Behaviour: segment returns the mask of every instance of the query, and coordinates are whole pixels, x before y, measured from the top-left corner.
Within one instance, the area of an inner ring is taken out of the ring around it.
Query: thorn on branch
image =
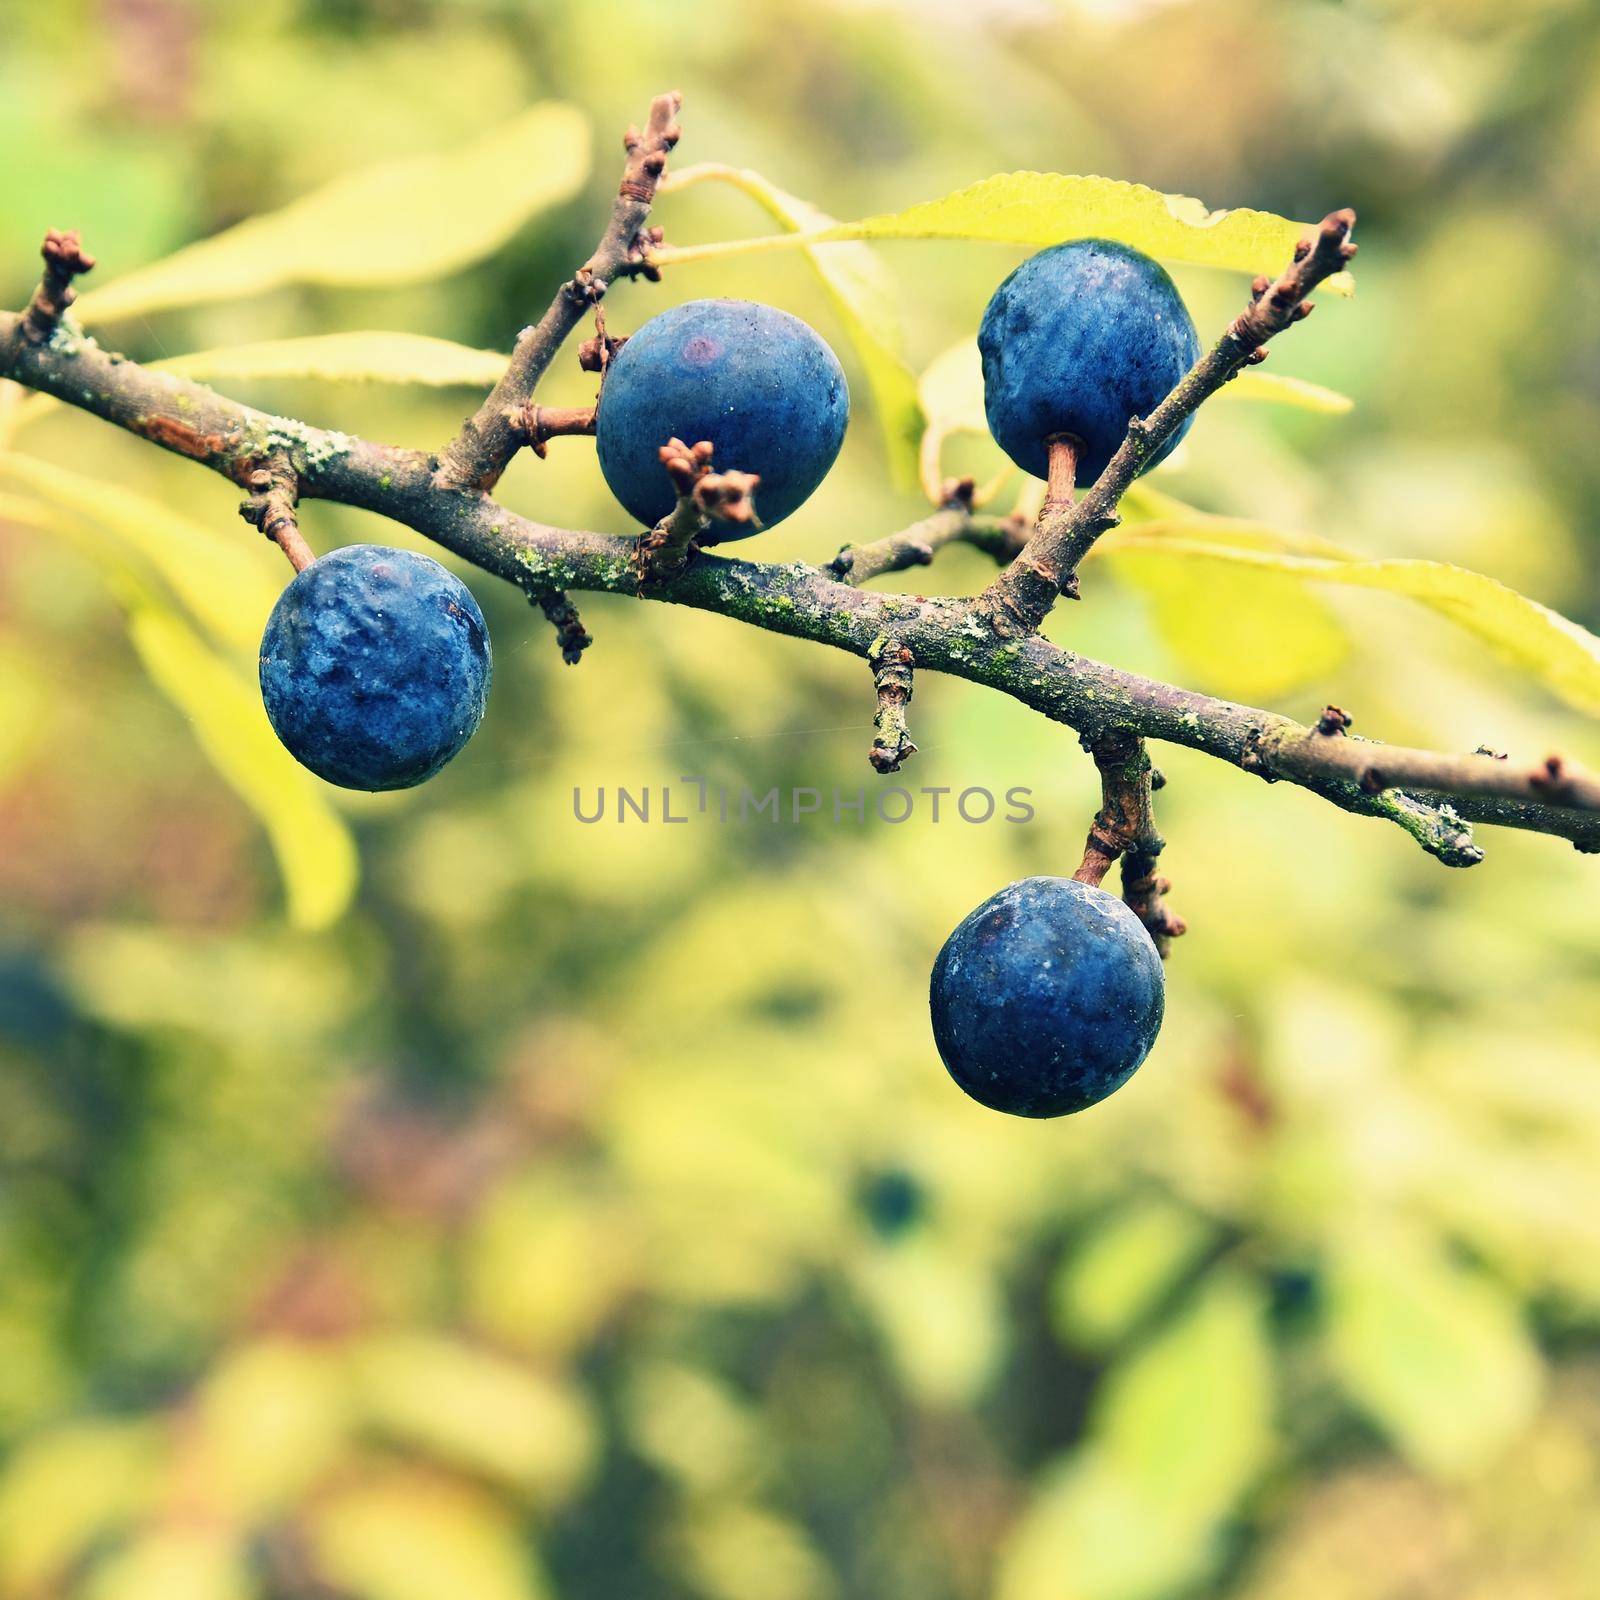
[[[868,759],[875,771],[885,775],[897,772],[905,761],[917,752],[917,745],[910,739],[906,718],[906,708],[913,695],[914,656],[910,648],[897,638],[878,637],[869,648],[867,660],[872,671],[877,694],[877,707],[874,719],[875,735]]]
[[[47,343],[76,296],[73,279],[94,269],[95,259],[83,250],[79,233],[75,230],[61,231],[53,229],[47,231],[41,249],[44,271],[22,316],[21,329],[24,338],[35,346]]]
[[[288,458],[280,455],[272,457],[246,473],[243,482],[250,493],[239,509],[241,517],[279,545],[297,573],[302,571],[316,559],[314,553],[300,533],[297,512],[300,486],[298,474]]]

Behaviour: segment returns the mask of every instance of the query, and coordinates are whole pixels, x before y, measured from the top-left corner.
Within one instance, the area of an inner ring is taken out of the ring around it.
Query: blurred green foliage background
[[[927,1034],[926,972],[953,923],[1011,877],[1073,866],[1097,788],[1071,734],[969,685],[920,682],[909,784],[1032,788],[1034,823],[784,823],[579,826],[573,785],[862,786],[872,698],[861,664],[703,615],[589,597],[593,650],[573,672],[517,594],[474,576],[498,654],[489,720],[443,777],[408,796],[261,791],[241,714],[162,598],[193,581],[219,641],[246,663],[283,564],[239,522],[226,484],[59,408],[14,435],[79,497],[71,517],[0,482],[0,1589],[111,1600],[521,1600],[549,1595],[774,1600],[1532,1599],[1600,1595],[1600,942],[1592,864],[1557,842],[1485,831],[1486,865],[1450,874],[1396,831],[1164,750],[1167,864],[1193,933],[1175,949],[1164,1036],[1130,1087],[1086,1116],[1036,1126],[992,1116],[952,1088]],[[0,294],[24,302],[44,226],[78,226],[112,279],[373,162],[462,148],[543,100],[569,103],[595,138],[564,143],[563,196],[435,281],[380,288],[304,286],[129,318],[106,332],[140,359],[310,333],[393,328],[500,350],[590,249],[617,175],[616,133],[667,86],[687,94],[682,160],[748,165],[840,217],[893,209],[1009,168],[1098,173],[1305,219],[1347,202],[1361,211],[1359,289],[1275,347],[1270,365],[1352,395],[1349,416],[1217,404],[1159,487],[1203,507],[1485,571],[1593,626],[1599,613],[1600,14],[1580,0],[786,3],[0,0]],[[1337,700],[1368,735],[1597,756],[1592,729],[1468,637],[1397,597],[1113,559],[1050,626],[1076,649],[1305,716]],[[814,561],[919,514],[889,477],[858,364],[805,259],[791,252],[685,266],[606,300],[613,332],[678,299],[727,292],[775,301],[814,321],[847,359],[858,411],[840,466],[809,506],[749,553]],[[885,245],[914,369],[972,332],[989,291],[1023,252],[994,245]],[[432,447],[477,400],[471,390],[217,380],[228,392],[320,423]],[[507,475],[508,503],[555,522],[628,531],[581,440]],[[657,207],[674,243],[772,231],[748,198],[704,184]],[[309,506],[312,544],[412,536],[338,508]],[[1240,302],[1234,274],[1178,273],[1204,332]],[[348,914],[313,929],[344,868],[333,806],[359,840],[360,884]],[[283,814],[292,917],[266,837],[238,792]],[[914,583],[971,590],[987,569],[960,549]],[[548,393],[575,403],[593,382],[563,360]],[[966,440],[952,454],[986,472],[993,449]]]

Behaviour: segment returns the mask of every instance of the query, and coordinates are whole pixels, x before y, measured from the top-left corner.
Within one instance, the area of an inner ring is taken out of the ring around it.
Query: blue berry
[[[840,451],[850,405],[844,373],[830,348],[810,326],[782,310],[746,301],[715,299],[690,302],[653,317],[624,343],[604,378],[597,423],[597,450],[602,473],[619,502],[642,524],[652,526],[674,509],[675,493],[658,453],[674,436],[689,445],[706,439],[714,446],[713,469],[759,474],[753,505],[762,527],[771,527],[794,512],[820,484]],[[731,530],[720,530],[725,538],[744,536]]]
[[[279,598],[266,626],[260,653],[260,681],[267,714],[278,736],[297,760],[328,781],[357,790],[386,790],[416,786],[439,771],[467,742],[482,718],[491,676],[491,651],[484,619],[470,591],[435,560],[420,554],[383,546],[357,545],[333,551],[300,572]]]
[[[995,440],[1021,469],[1040,478],[1047,476],[1047,439],[1062,433],[1078,439],[1077,483],[1085,487],[1098,477],[1123,439],[1130,418],[1148,416],[1198,359],[1200,348],[1194,325],[1171,279],[1159,264],[1132,248],[1092,238],[1054,246],[1025,261],[1000,285],[986,308],[978,338],[982,360],[987,420]],[[1145,471],[1168,455],[1187,431],[1191,417],[1145,465]]]
[[[1013,883],[976,908],[952,933],[937,957],[930,982],[933,1029],[940,1056],[963,1091],[988,1107],[1020,1116],[1051,1117],[1082,1110],[1108,1096],[1129,1078],[1153,1046],[1164,1011],[1164,979],[1161,961],[1145,928],[1124,904],[1104,890],[1067,879],[1039,876]]]

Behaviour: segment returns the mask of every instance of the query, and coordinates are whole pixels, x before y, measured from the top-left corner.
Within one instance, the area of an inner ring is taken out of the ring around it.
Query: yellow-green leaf
[[[242,1542],[234,1530],[195,1519],[187,1522],[176,1518],[171,1525],[153,1527],[116,1551],[74,1591],[85,1600],[254,1600],[258,1593]]]
[[[961,433],[987,434],[980,352],[975,339],[963,339],[945,350],[931,362],[918,379],[917,395],[926,423],[919,450],[919,472],[924,489],[931,499],[937,499],[942,482],[942,454],[945,441]]]
[[[508,361],[505,355],[426,336],[400,332],[354,331],[209,349],[153,363],[156,369],[204,381],[271,378],[304,379],[338,382],[376,382],[433,386],[490,387],[502,376]]]
[[[293,760],[274,735],[255,687],[210,651],[178,615],[131,588],[127,599],[130,637],[151,680],[189,720],[195,737],[218,772],[253,810],[267,832],[284,881],[289,921],[302,929],[318,929],[334,923],[350,903],[357,879],[358,859],[350,833],[319,792],[314,779]]]
[[[1325,415],[1343,415],[1354,409],[1354,400],[1340,392],[1293,376],[1251,368],[1240,373],[1218,391],[1217,398],[1281,404]]]
[[[1211,1230],[1192,1212],[1165,1199],[1151,1198],[1122,1204],[1065,1260],[1052,1285],[1052,1311],[1056,1331],[1071,1345],[1093,1349],[1110,1349],[1165,1296],[1211,1237]]]
[[[1487,1279],[1448,1260],[1436,1247],[1377,1230],[1346,1242],[1331,1252],[1328,1345],[1331,1360],[1347,1390],[1419,1467],[1440,1477],[1460,1477],[1488,1465],[1530,1420],[1539,1402],[1543,1372],[1535,1349],[1507,1297]]]
[[[868,380],[896,482],[903,488],[915,483],[916,443],[922,429],[916,381],[904,357],[895,283],[880,258],[864,243],[845,243],[822,247],[805,246],[805,253],[826,290],[860,358]],[[707,180],[725,181],[759,203],[777,223],[797,233],[815,234],[839,227],[835,218],[778,187],[753,170],[705,162],[672,175],[663,186],[664,193]]]
[[[205,382],[270,379],[307,380],[353,383],[372,382],[439,387],[491,387],[505,370],[507,356],[425,336],[400,332],[356,331],[217,347],[148,363],[151,369]],[[63,404],[50,395],[34,394],[19,406],[10,421],[15,430]]]
[[[905,209],[801,233],[719,243],[664,248],[656,253],[664,263],[848,240],[909,239],[983,240],[1040,247],[1075,238],[1096,237],[1114,239],[1165,259],[1256,274],[1281,272],[1291,259],[1295,244],[1312,231],[1311,226],[1252,209],[1211,211],[1190,197],[1164,194],[1145,186],[1100,177],[1028,172],[995,175],[943,197]],[[1338,294],[1353,291],[1349,273],[1330,278],[1324,286]]]
[[[352,1353],[357,1394],[363,1415],[375,1428],[444,1461],[488,1475],[549,1501],[565,1498],[588,1470],[594,1454],[594,1430],[589,1414],[573,1391],[503,1356],[452,1340],[420,1333],[397,1333],[365,1339]]]
[[[1222,695],[1252,700],[1275,698],[1325,678],[1346,659],[1350,643],[1336,616],[1298,578],[1264,567],[1172,559],[1169,541],[1127,539],[1104,553],[1116,577],[1138,589],[1148,604],[1153,626],[1184,672],[1197,686]]]
[[[336,1461],[349,1433],[345,1370],[336,1346],[275,1336],[246,1343],[222,1357],[206,1377],[192,1403],[195,1449],[202,1460],[211,1503],[244,1523],[278,1513],[297,1499]]]
[[[1258,1292],[1248,1280],[1226,1271],[1213,1275],[1194,1306],[1108,1377],[1095,1409],[1085,1446],[1049,1471],[1002,1551],[997,1600],[1153,1600],[1190,1585],[1213,1565],[1227,1520],[1266,1464],[1272,1441],[1272,1361]]]
[[[1153,562],[1164,559],[1173,569],[1167,587],[1204,568],[1251,573],[1300,585],[1327,583],[1385,591],[1416,600],[1485,642],[1498,654],[1570,704],[1592,714],[1600,711],[1600,638],[1551,609],[1486,576],[1450,564],[1409,558],[1364,560],[1342,551],[1340,557],[1292,554],[1213,541],[1210,518],[1194,526],[1195,538],[1184,536],[1184,524],[1141,525],[1115,541],[1107,551],[1123,569],[1130,557],[1141,563],[1140,574],[1148,576]]]
[[[254,656],[268,615],[281,589],[273,575],[291,576],[275,551],[240,522],[218,531],[185,517],[163,503],[130,490],[27,455],[0,452],[0,474],[46,501],[28,519],[42,528],[63,532],[62,513],[116,539],[121,554],[142,570],[154,571],[217,640]]]
[[[554,102],[536,105],[470,145],[445,153],[399,160],[343,176],[278,211],[256,217],[82,296],[75,311],[85,323],[104,323],[173,307],[238,298],[296,283],[348,286],[388,285],[429,280],[455,271],[501,247],[534,213],[558,204],[577,192],[590,168],[588,124],[574,107]]]
[[[289,920],[311,930],[329,925],[343,913],[354,891],[359,867],[353,838],[312,777],[286,753],[268,724],[255,684],[224,660],[169,606],[149,575],[157,572],[221,640],[254,653],[277,589],[251,557],[249,544],[236,547],[154,501],[26,456],[0,453],[0,469],[50,499],[36,504],[4,496],[4,514],[71,541],[100,566],[128,615],[130,636],[153,683],[183,712],[212,764],[257,815],[268,833],[284,882]],[[90,527],[119,536],[109,546]]]
[[[869,1310],[906,1388],[919,1399],[942,1405],[970,1405],[992,1379],[1007,1350],[1007,1332],[1004,1308],[993,1274],[982,1262],[972,1261],[932,1238],[919,1238],[867,1253],[854,1273],[856,1289]]]
[[[338,1592],[368,1600],[542,1600],[550,1591],[533,1561],[526,1534],[508,1508],[479,1490],[432,1475],[371,1472],[319,1500],[306,1517],[309,1551],[318,1574]]]
[[[85,1548],[121,1531],[157,1493],[164,1446],[159,1428],[148,1422],[98,1420],[64,1426],[31,1439],[13,1452],[0,1480],[0,1590],[8,1594],[44,1593]]]

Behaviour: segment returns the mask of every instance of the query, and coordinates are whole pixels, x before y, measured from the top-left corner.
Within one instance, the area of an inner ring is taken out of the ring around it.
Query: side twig
[[[1124,440],[1094,484],[1074,503],[1048,498],[1025,548],[980,597],[979,608],[999,636],[1018,637],[1038,631],[1060,594],[1073,589],[1078,565],[1101,534],[1118,524],[1117,505],[1142,468],[1201,404],[1246,366],[1265,359],[1265,342],[1313,310],[1306,297],[1324,280],[1345,267],[1358,248],[1348,239],[1356,217],[1348,208],[1326,216],[1314,238],[1301,240],[1290,267],[1274,282],[1262,277],[1253,283],[1251,303],[1148,417],[1131,419]]]
[[[1150,762],[1143,740],[1125,728],[1118,728],[1084,742],[1094,760],[1102,781],[1102,803],[1089,832],[1082,863],[1073,875],[1080,882],[1099,886],[1113,862],[1121,858],[1122,898],[1146,928],[1163,959],[1173,939],[1185,933],[1187,924],[1164,904],[1171,884],[1157,873],[1157,862],[1165,844],[1154,823],[1153,791],[1163,783]]]
[[[568,665],[576,665],[584,652],[592,642],[592,637],[587,631],[576,608],[563,590],[547,590],[530,592],[530,601],[537,605],[555,630],[563,661]]]
[[[886,775],[897,771],[918,749],[909,734],[905,710],[913,695],[914,656],[900,638],[880,637],[869,648],[867,659],[872,671],[877,695],[877,707],[874,719],[875,737],[869,752],[869,763],[878,773]]]
[[[674,437],[658,451],[664,469],[673,482],[678,498],[673,512],[637,540],[635,559],[641,586],[665,582],[681,573],[703,545],[719,542],[715,526],[720,523],[755,531],[760,527],[752,499],[760,480],[759,475],[735,471],[712,472],[713,445],[702,440],[691,446]]]
[[[61,231],[51,229],[46,234],[41,252],[46,267],[22,317],[22,336],[35,344],[46,344],[75,298],[74,278],[93,270],[95,259],[82,250],[79,233],[75,230]]]
[[[492,490],[524,439],[517,422],[558,350],[615,278],[638,267],[643,258],[638,236],[644,227],[669,154],[682,134],[676,119],[682,97],[674,91],[654,99],[644,132],[631,127],[623,139],[628,158],[607,228],[590,259],[559,290],[539,322],[522,331],[505,372],[483,404],[441,454],[439,472],[442,483],[456,487]]]
[[[1010,560],[1026,539],[1026,524],[1010,516],[984,516],[973,510],[973,479],[967,478],[951,483],[945,504],[930,515],[898,532],[864,544],[844,546],[824,569],[834,578],[857,587],[880,576],[932,563],[939,550],[952,543],[965,542],[981,549],[998,561]]]

